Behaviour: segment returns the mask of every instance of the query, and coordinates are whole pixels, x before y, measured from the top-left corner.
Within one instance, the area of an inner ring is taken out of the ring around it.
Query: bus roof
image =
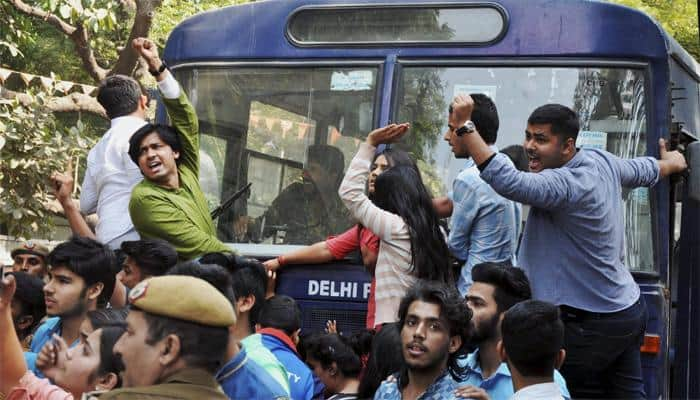
[[[164,55],[165,59],[173,65],[193,61],[272,60],[367,58],[383,58],[390,54],[396,54],[401,57],[457,57],[461,56],[478,57],[592,57],[623,59],[666,59],[672,50],[697,72],[697,63],[664,32],[658,23],[642,12],[627,7],[598,1],[578,0],[554,2],[550,0],[495,0],[478,3],[500,5],[507,13],[507,31],[497,43],[481,46],[462,46],[435,44],[429,46],[411,45],[396,46],[386,45],[300,47],[291,43],[286,34],[288,17],[296,10],[303,7],[338,5],[355,5],[378,6],[377,0],[269,0],[232,6],[199,14],[184,21],[175,28],[168,39]],[[382,0],[381,5],[449,5],[472,4],[467,2],[424,0]]]

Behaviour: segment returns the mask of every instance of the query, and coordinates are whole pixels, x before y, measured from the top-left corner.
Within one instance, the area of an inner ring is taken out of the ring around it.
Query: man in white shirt
[[[110,128],[90,152],[87,161],[87,168],[82,186],[80,201],[80,209],[83,214],[97,213],[99,220],[96,227],[97,240],[116,250],[123,241],[140,239],[135,230],[128,213],[128,205],[133,187],[143,179],[138,167],[128,156],[129,140],[133,133],[145,124],[145,113],[148,106],[148,98],[143,93],[140,85],[135,79],[122,75],[115,75],[106,78],[100,85],[97,98],[111,120]]]
[[[512,377],[514,393],[510,400],[559,400],[564,399],[559,387],[554,381],[554,371],[561,366],[565,359],[564,340],[564,325],[560,317],[559,308],[549,303],[536,300],[526,300],[515,305],[506,311],[501,325],[502,339],[497,345],[501,358],[508,364]]]

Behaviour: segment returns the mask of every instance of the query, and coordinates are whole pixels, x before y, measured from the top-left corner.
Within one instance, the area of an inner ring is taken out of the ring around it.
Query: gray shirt
[[[517,171],[504,154],[497,154],[482,171],[481,177],[499,193],[506,198],[532,206],[526,223],[518,257],[519,267],[523,268],[530,280],[533,298],[589,311],[609,313],[626,309],[639,299],[640,291],[624,262],[624,225],[621,187],[653,186],[659,179],[658,161],[651,157],[622,159],[607,152],[595,149],[580,149],[574,157],[562,167],[534,173]]]

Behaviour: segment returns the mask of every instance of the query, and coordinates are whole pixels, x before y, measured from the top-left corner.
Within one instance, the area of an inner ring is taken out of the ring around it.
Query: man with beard
[[[483,400],[507,400],[514,394],[511,373],[506,363],[502,361],[496,345],[501,340],[500,323],[505,312],[517,303],[530,299],[531,295],[530,286],[527,278],[521,269],[490,263],[483,263],[475,266],[472,271],[473,284],[470,288],[466,297],[467,303],[472,313],[472,343],[477,345],[477,349],[459,362],[466,368],[466,378],[461,383],[466,385],[460,387],[457,392],[458,397]],[[555,369],[554,377],[563,395],[569,399],[569,395],[565,381]]]
[[[400,372],[381,384],[374,397],[375,400],[412,399],[449,399],[455,397],[456,381],[464,378],[465,368],[459,364],[458,360],[465,355],[469,334],[470,311],[455,289],[436,281],[418,281],[407,293],[400,303],[399,312],[399,320],[404,366]]]
[[[80,339],[80,327],[88,311],[97,309],[98,305],[105,305],[110,297],[115,286],[115,279],[112,266],[115,262],[114,254],[107,246],[88,238],[74,236],[69,241],[59,244],[48,254],[49,272],[49,281],[43,288],[47,315],[51,317],[38,327],[30,346],[30,351],[24,353],[28,368],[38,376],[43,377],[36,367],[36,357],[46,343],[50,341],[54,335],[58,335],[71,347],[77,345]]]

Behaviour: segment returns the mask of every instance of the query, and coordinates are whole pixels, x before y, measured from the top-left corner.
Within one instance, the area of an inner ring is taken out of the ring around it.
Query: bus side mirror
[[[688,173],[687,184],[689,197],[697,202],[700,202],[700,141],[696,141],[687,145],[686,150],[686,158],[688,166]]]

